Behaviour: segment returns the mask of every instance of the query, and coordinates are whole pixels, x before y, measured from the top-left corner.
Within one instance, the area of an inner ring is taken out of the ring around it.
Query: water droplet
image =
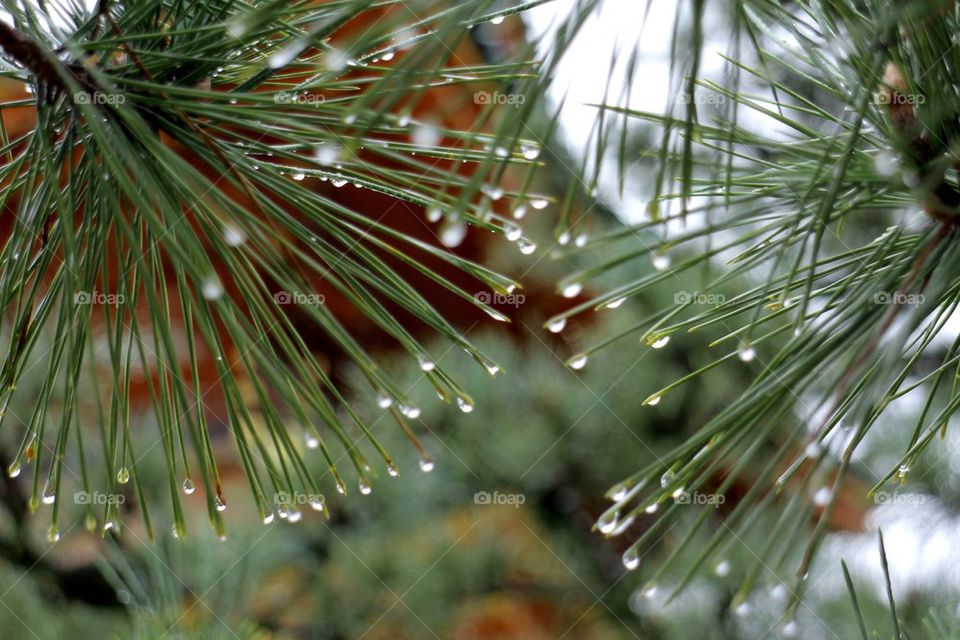
[[[295,39],[274,52],[269,57],[267,63],[270,68],[275,70],[286,66],[291,63],[306,46],[304,42],[300,39]]]
[[[399,471],[395,464],[394,465],[392,462],[387,465],[387,472],[389,476],[394,477],[399,477]]]
[[[608,492],[609,499],[615,502],[618,502],[626,498],[630,488],[626,482],[621,482],[611,488]]]
[[[531,207],[537,210],[541,210],[547,207],[549,203],[548,199],[544,197],[531,197],[530,202]]]
[[[418,418],[421,414],[421,410],[417,407],[404,405],[401,405],[399,408],[403,415],[410,419],[414,419]]]
[[[654,268],[658,271],[663,271],[669,268],[671,264],[671,260],[669,256],[665,253],[656,253],[652,258],[652,264]]]
[[[504,158],[509,157],[510,153],[509,149],[503,146],[497,146],[494,151],[494,152],[497,157]]]
[[[337,478],[335,485],[338,493],[342,495],[346,495],[346,486],[341,479]]]
[[[343,117],[343,121],[346,125],[350,125],[354,124],[357,120],[356,114],[348,113]]]
[[[527,213],[527,209],[525,205],[520,204],[513,209],[512,214],[515,219],[519,220],[525,217],[526,213]]]
[[[582,292],[583,288],[580,283],[571,283],[564,286],[561,293],[564,298],[574,298]]]
[[[311,508],[316,511],[323,511],[325,507],[325,499],[321,496],[316,496],[311,499],[309,503]]]
[[[746,602],[742,602],[735,607],[734,611],[735,615],[740,617],[744,617],[750,613],[751,609],[750,605]]]
[[[246,240],[246,235],[241,228],[232,225],[226,225],[223,229],[223,237],[225,242],[228,246],[235,247],[242,245]]]
[[[392,60],[395,56],[395,52],[393,51],[388,50],[382,54],[381,58],[384,62],[388,62]]]
[[[604,534],[609,534],[616,528],[619,518],[619,511],[616,509],[610,509],[603,513],[597,521],[596,524],[598,530]]]
[[[500,371],[500,367],[496,364],[492,362],[484,362],[483,365],[488,373],[488,374],[492,376],[496,376]]]
[[[730,563],[725,560],[717,564],[714,570],[715,574],[720,577],[725,577],[730,574],[731,567]]]
[[[376,401],[378,407],[382,409],[387,409],[391,407],[394,401],[392,397],[384,393],[378,393]]]
[[[571,234],[567,231],[563,231],[557,238],[557,242],[562,246],[569,244],[571,238]]]
[[[319,145],[314,149],[314,158],[318,165],[329,166],[334,164],[340,158],[341,149],[339,145],[327,143]]]
[[[574,242],[576,247],[583,247],[587,244],[589,237],[584,233],[580,233],[576,238]]]
[[[910,471],[910,465],[904,464],[899,467],[898,476],[900,479],[904,479]]]
[[[551,321],[547,323],[546,328],[552,333],[560,333],[566,326],[567,322],[567,318],[558,318],[558,319]]]
[[[456,400],[458,407],[462,413],[469,413],[473,411],[474,407],[473,403],[467,399],[459,396]]]
[[[56,488],[54,482],[48,481],[45,485],[42,495],[41,500],[43,503],[48,505],[54,503],[56,500]]]
[[[458,219],[448,220],[440,229],[440,240],[443,245],[447,247],[452,248],[459,246],[465,238],[467,231],[467,227],[466,223]]]
[[[361,494],[368,495],[372,492],[372,487],[363,479],[358,480],[358,488]]]
[[[215,509],[219,512],[222,512],[226,510],[227,506],[223,498],[217,495],[214,500]]]
[[[302,181],[306,178],[306,174],[302,172],[295,172],[291,174],[291,176],[294,181]]]
[[[659,508],[659,504],[655,502],[647,506],[644,511],[648,514],[653,514],[657,512]]]
[[[813,494],[813,504],[819,507],[824,507],[829,504],[832,497],[832,491],[830,487],[821,487]]]
[[[184,480],[182,484],[182,489],[185,494],[190,495],[194,493],[196,488],[194,483],[191,478],[187,477]]]
[[[655,395],[645,400],[644,404],[651,406],[656,406],[661,400],[661,395]]]
[[[504,235],[507,240],[512,242],[516,241],[520,239],[522,235],[522,228],[517,225],[510,223],[503,223],[503,231]]]
[[[263,518],[263,524],[268,525],[272,523],[273,522],[275,518],[275,514],[272,512],[266,514]]]
[[[660,483],[662,488],[666,488],[670,486],[674,482],[676,478],[675,474],[672,470],[668,470],[661,476]]]
[[[805,457],[810,458],[814,458],[819,457],[821,452],[821,448],[818,441],[813,441],[806,446],[804,452]]]
[[[738,347],[738,356],[742,362],[750,362],[756,357],[756,352],[752,345],[748,342],[744,341]]]
[[[580,370],[584,368],[587,363],[588,358],[587,355],[581,354],[575,356],[568,360],[566,364],[570,368],[576,370]]]
[[[21,472],[21,464],[18,460],[9,465],[7,472],[9,477],[14,478],[19,476]]]
[[[320,441],[315,435],[307,432],[304,436],[305,444],[309,449],[315,449],[319,447]]]
[[[521,145],[520,149],[522,154],[525,159],[530,160],[534,160],[538,158],[542,150],[538,147],[529,145]]]
[[[419,466],[422,472],[427,473],[432,472],[435,467],[434,461],[430,458],[424,455],[419,460]]]
[[[212,277],[205,280],[202,284],[201,291],[204,298],[211,301],[216,300],[222,297],[224,293],[224,289],[219,279],[215,277]]]
[[[480,190],[486,195],[493,201],[497,201],[501,199],[504,194],[504,190],[498,186],[494,186],[484,185]]]
[[[640,563],[640,558],[638,549],[635,546],[628,549],[622,556],[622,561],[625,568],[631,571],[636,569]]]
[[[433,361],[426,358],[421,355],[418,359],[418,364],[420,369],[425,372],[433,371],[437,365]]]
[[[505,17],[501,15],[495,17],[490,20],[491,25],[498,25],[502,23],[503,23]]]
[[[791,620],[784,624],[781,628],[781,633],[783,637],[790,638],[796,637],[798,635],[799,629],[798,625],[795,621]]]
[[[413,129],[411,135],[412,142],[419,147],[435,147],[441,140],[441,134],[438,128],[430,124],[418,124]]]
[[[289,513],[287,520],[288,522],[293,523],[299,522],[302,518],[302,513],[298,510],[294,510]]]
[[[626,299],[625,297],[621,297],[611,301],[606,304],[605,307],[607,309],[615,309],[620,307],[624,303]]]
[[[52,544],[57,542],[60,538],[60,534],[57,525],[53,524],[48,528],[47,536],[47,540]]]
[[[528,255],[532,254],[536,250],[537,246],[536,244],[528,240],[521,238],[518,244],[520,251],[523,255]]]
[[[654,349],[660,349],[664,347],[669,343],[670,339],[670,335],[665,335],[655,340],[650,343],[650,347]]]
[[[117,473],[117,481],[121,484],[125,484],[129,482],[130,478],[129,470],[126,466],[122,466]]]

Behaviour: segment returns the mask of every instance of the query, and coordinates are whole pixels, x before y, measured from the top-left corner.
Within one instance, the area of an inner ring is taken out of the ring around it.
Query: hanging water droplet
[[[316,511],[323,511],[325,507],[325,499],[321,496],[314,496],[309,503],[311,508]]]
[[[358,488],[361,494],[368,495],[372,492],[372,487],[363,479],[358,480]]]
[[[615,509],[605,511],[596,522],[597,529],[604,534],[609,534],[616,528],[619,518],[619,511]]]
[[[488,373],[488,374],[492,376],[496,376],[496,374],[500,372],[500,368],[497,364],[490,362],[484,362],[483,365]]]
[[[536,244],[526,239],[521,238],[518,243],[519,251],[524,255],[528,255],[532,254],[536,250],[537,246]]]
[[[391,61],[394,57],[395,56],[395,52],[391,50],[388,50],[382,54],[381,59],[386,62],[387,62]]]
[[[433,361],[426,358],[422,356],[418,356],[418,364],[420,369],[425,372],[433,371],[437,365]]]
[[[898,476],[900,479],[904,479],[910,471],[910,465],[904,464],[899,467]]]
[[[236,226],[227,224],[223,227],[223,237],[225,242],[228,246],[235,247],[242,245],[247,240],[246,235],[243,230]]]
[[[395,464],[391,462],[387,466],[387,472],[389,476],[394,477],[399,477],[399,471]]]
[[[738,356],[742,362],[750,362],[756,357],[756,352],[753,346],[748,341],[742,341],[738,347]]]
[[[622,561],[625,568],[630,571],[634,570],[640,565],[640,558],[638,549],[634,546],[623,553],[622,557]]]
[[[224,290],[222,285],[218,278],[214,277],[209,277],[208,279],[204,280],[201,287],[201,291],[204,298],[211,301],[216,300],[222,297],[224,293]]]
[[[540,148],[535,146],[527,145],[522,144],[520,147],[523,157],[528,160],[534,160],[538,158],[541,152]]]
[[[734,611],[735,615],[740,617],[744,617],[750,613],[751,609],[750,605],[746,602],[742,602],[735,607]]]
[[[465,222],[459,219],[448,219],[440,230],[440,240],[443,245],[447,247],[452,248],[459,246],[463,241],[467,232],[467,226]]]
[[[653,255],[652,262],[653,267],[658,271],[663,271],[669,268],[671,263],[670,257],[664,252],[660,252]]]
[[[391,407],[394,401],[392,397],[384,393],[378,393],[376,401],[379,408],[383,409],[387,409]]]
[[[402,414],[406,417],[410,419],[414,419],[418,418],[421,414],[421,410],[417,407],[405,405],[401,405],[399,408]]]
[[[516,219],[519,220],[525,217],[526,213],[527,213],[527,209],[525,205],[520,204],[515,207],[512,212],[512,216]]]
[[[481,191],[486,195],[493,201],[497,201],[501,199],[504,195],[504,191],[501,187],[497,186],[485,185],[481,187]]]
[[[671,339],[669,335],[665,335],[649,343],[650,347],[654,349],[660,349],[664,347],[668,344]]]
[[[465,413],[469,413],[473,411],[474,407],[471,401],[465,398],[461,397],[457,397],[456,401],[459,408],[461,412]]]
[[[558,244],[562,246],[569,244],[572,235],[568,231],[564,231],[558,236],[557,240]]]
[[[345,186],[348,182],[348,180],[343,178],[338,178],[330,180],[330,182],[334,187],[339,188]]]
[[[653,514],[657,512],[659,508],[659,503],[652,503],[646,507],[644,511],[648,514]]]
[[[514,242],[520,239],[522,235],[522,228],[517,225],[510,223],[503,223],[503,231],[505,238],[509,241]]]
[[[510,153],[509,149],[503,146],[497,146],[494,151],[494,152],[497,157],[504,158],[509,157]]]
[[[725,577],[730,574],[731,567],[730,563],[725,560],[717,564],[714,569],[714,573],[719,577]]]
[[[792,638],[798,636],[799,629],[798,625],[795,621],[791,620],[784,624],[781,628],[781,635],[786,638]]]
[[[287,521],[290,523],[294,523],[299,522],[302,518],[302,512],[298,510],[292,510],[288,516]]]
[[[504,16],[501,15],[493,17],[489,22],[493,25],[497,25],[501,24],[504,20]]]
[[[676,478],[675,474],[672,470],[668,470],[664,472],[660,479],[660,483],[662,488],[666,488],[674,482]]]
[[[121,466],[117,473],[117,481],[121,484],[125,484],[129,482],[130,476],[128,468],[125,466]]]
[[[185,494],[190,495],[195,492],[195,485],[191,478],[188,477],[184,479],[182,485],[182,489]]]
[[[343,117],[343,121],[346,125],[350,125],[354,124],[357,120],[356,114],[348,113]]]
[[[315,449],[319,447],[320,442],[318,438],[313,434],[309,433],[305,433],[304,438],[306,446],[310,449]]]
[[[60,538],[60,534],[57,525],[51,524],[48,529],[47,536],[47,540],[52,544],[57,542]]]
[[[8,477],[13,478],[18,477],[21,472],[21,464],[19,461],[15,461],[9,465],[7,471]]]
[[[606,309],[616,309],[620,307],[624,303],[626,299],[625,297],[621,297],[608,302],[605,306]]]
[[[346,495],[346,486],[341,479],[337,478],[335,485],[337,492],[342,495]]]
[[[550,201],[546,198],[541,196],[534,196],[529,199],[531,207],[537,210],[541,210],[547,207]]]
[[[215,497],[214,502],[215,508],[218,512],[222,512],[226,510],[227,506],[223,498],[219,495]]]
[[[611,501],[618,502],[624,499],[627,495],[630,488],[625,481],[611,487],[607,494]]]
[[[425,455],[420,457],[419,462],[419,466],[422,472],[427,473],[432,472],[435,467],[435,464],[433,460]]]
[[[584,247],[587,243],[589,238],[585,233],[578,234],[574,242],[576,247]]]
[[[576,370],[580,370],[584,368],[588,360],[588,356],[584,354],[579,354],[569,359],[566,364],[570,368]]]
[[[56,488],[53,482],[48,480],[48,481],[45,485],[42,495],[41,500],[44,504],[53,504],[56,500]]]
[[[567,318],[558,318],[558,319],[551,321],[547,323],[546,328],[552,333],[560,333],[566,326],[567,322]]]
[[[647,398],[644,403],[649,406],[656,406],[661,400],[661,395],[654,395],[654,396]]]
[[[272,512],[268,512],[263,518],[263,524],[267,525],[271,524],[274,520],[276,515]]]
[[[291,176],[294,181],[302,181],[305,179],[306,175],[304,172],[295,172],[291,174]]]
[[[571,283],[564,286],[561,293],[564,298],[574,298],[582,292],[583,288],[582,284],[578,283]]]

